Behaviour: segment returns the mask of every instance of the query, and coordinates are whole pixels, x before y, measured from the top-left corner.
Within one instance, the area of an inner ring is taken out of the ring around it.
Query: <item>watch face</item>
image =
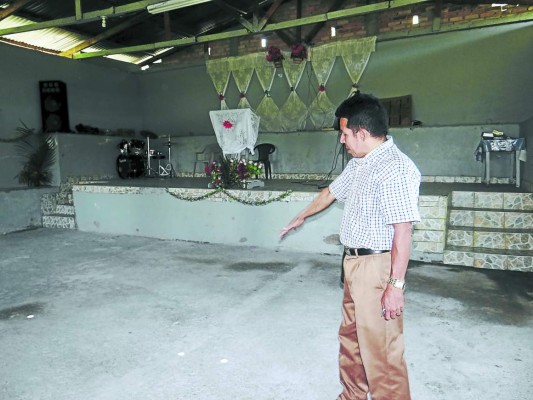
[[[400,289],[404,289],[405,283],[396,279],[392,278],[389,281],[390,284],[395,287]]]

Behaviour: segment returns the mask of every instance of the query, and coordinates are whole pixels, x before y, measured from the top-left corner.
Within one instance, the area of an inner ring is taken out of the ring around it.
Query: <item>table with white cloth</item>
[[[223,152],[224,156],[237,158],[240,157],[241,153],[247,149],[252,154],[254,154],[254,147],[257,140],[260,118],[250,109],[216,110],[208,112],[216,135],[217,141]]]
[[[483,181],[488,185],[490,182],[490,173],[491,153],[498,152],[506,152],[511,154],[511,166],[509,176],[512,182],[514,180],[516,187],[520,187],[520,161],[526,161],[526,143],[525,138],[503,138],[501,139],[481,139],[481,140],[476,150],[476,159],[484,161],[484,172]]]

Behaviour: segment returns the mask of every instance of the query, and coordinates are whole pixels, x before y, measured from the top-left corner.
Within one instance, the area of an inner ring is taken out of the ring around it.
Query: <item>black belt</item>
[[[347,256],[362,256],[374,254],[378,254],[390,252],[390,250],[376,250],[364,248],[351,248],[345,247],[344,251]]]

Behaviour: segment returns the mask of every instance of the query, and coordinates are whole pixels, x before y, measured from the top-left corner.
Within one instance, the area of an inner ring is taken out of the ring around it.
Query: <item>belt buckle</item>
[[[358,256],[358,252],[356,248],[350,248],[346,247],[345,250],[345,254],[348,256]]]

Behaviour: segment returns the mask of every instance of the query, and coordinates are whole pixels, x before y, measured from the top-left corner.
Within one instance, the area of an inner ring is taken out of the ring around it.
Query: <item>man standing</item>
[[[297,215],[280,233],[281,238],[304,223],[306,218],[320,212],[337,200],[345,203],[340,232],[340,241],[345,246],[344,273],[344,294],[342,308],[342,320],[339,332],[340,349],[339,356],[340,379],[344,389],[337,400],[366,400],[369,392],[374,400],[411,400],[406,365],[404,358],[403,323],[404,296],[403,291],[410,250],[412,224],[419,221],[418,200],[420,181],[420,173],[412,161],[395,146],[392,138],[388,136],[388,117],[386,111],[377,98],[367,94],[357,93],[340,104],[336,112],[340,124],[341,136],[340,141],[353,157],[341,174],[330,186],[322,190],[309,206]]]

